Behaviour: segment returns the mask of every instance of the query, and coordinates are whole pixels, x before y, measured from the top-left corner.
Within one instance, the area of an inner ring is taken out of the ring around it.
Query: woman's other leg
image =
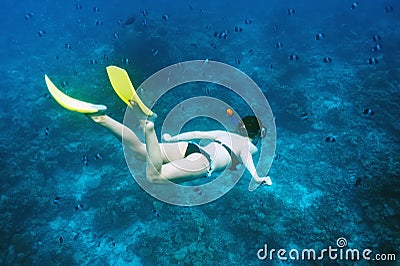
[[[102,126],[106,128],[115,136],[122,142],[123,138],[123,143],[126,147],[132,151],[134,157],[141,160],[146,160],[146,147],[144,143],[142,143],[133,131],[124,125],[106,115],[102,115],[100,116],[92,116],[90,117],[93,121]]]
[[[142,143],[135,133],[130,129],[117,121],[106,115],[99,116],[90,116],[91,119],[98,124],[106,128],[115,136],[132,152],[134,157],[140,160],[145,161],[147,156],[146,151],[146,145]],[[178,160],[183,158],[187,147],[187,142],[165,143],[159,144],[155,135],[155,140],[161,151],[162,160],[164,164],[168,163],[172,161]]]

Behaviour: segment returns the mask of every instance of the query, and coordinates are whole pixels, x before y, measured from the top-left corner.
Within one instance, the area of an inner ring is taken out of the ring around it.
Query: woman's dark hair
[[[241,135],[245,136],[247,131],[247,136],[252,139],[265,136],[265,130],[267,130],[263,127],[261,122],[257,117],[253,116],[245,116],[239,123],[237,129],[238,133]]]

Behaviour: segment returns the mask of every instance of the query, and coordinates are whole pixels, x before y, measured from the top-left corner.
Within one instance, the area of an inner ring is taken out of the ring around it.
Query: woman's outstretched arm
[[[248,171],[249,171],[251,175],[258,184],[261,184],[272,185],[272,182],[269,176],[265,177],[259,177],[259,176],[256,170],[252,156],[250,152],[248,151],[242,151],[239,155],[240,159],[245,166]]]
[[[169,142],[174,142],[187,140],[200,139],[215,139],[219,137],[223,134],[226,134],[226,132],[221,130],[215,130],[213,131],[194,131],[182,133],[174,136],[172,136],[168,134],[164,134],[162,137],[163,140]]]

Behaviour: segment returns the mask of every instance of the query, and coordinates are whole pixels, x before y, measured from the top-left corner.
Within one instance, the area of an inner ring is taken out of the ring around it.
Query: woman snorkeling
[[[182,182],[204,177],[215,171],[220,171],[227,168],[236,169],[237,164],[243,164],[257,183],[265,185],[273,185],[270,177],[259,177],[256,171],[252,156],[259,151],[254,144],[260,138],[265,137],[265,130],[258,119],[254,116],[246,116],[240,122],[235,133],[221,130],[205,131],[195,131],[182,133],[174,136],[164,133],[161,144],[156,135],[153,122],[149,120],[141,120],[141,126],[145,134],[145,143],[141,142],[135,133],[123,124],[118,122],[105,114],[107,107],[103,105],[97,105],[77,100],[66,95],[58,89],[46,75],[45,80],[50,93],[58,103],[67,109],[85,114],[98,124],[106,128],[123,142],[135,158],[146,161],[146,177],[150,182],[161,184],[171,181],[176,182]],[[114,66],[108,66],[107,70],[111,83],[118,96],[132,108],[140,108],[147,116],[156,116],[153,112],[145,106],[136,93],[125,70]],[[208,139],[207,146],[200,146],[190,140]]]

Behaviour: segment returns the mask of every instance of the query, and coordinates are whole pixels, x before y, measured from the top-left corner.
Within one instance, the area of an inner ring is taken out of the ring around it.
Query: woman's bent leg
[[[165,183],[169,180],[180,182],[197,178],[205,175],[209,166],[208,160],[204,155],[197,153],[189,155],[187,158],[182,158],[169,162],[171,163],[163,164],[163,157],[154,128],[154,124],[149,121],[143,121],[142,124],[145,132],[147,156],[146,175],[148,180],[153,183]]]
[[[160,176],[161,170],[163,163],[163,158],[156,134],[154,128],[154,123],[147,121],[141,121],[142,126],[145,132],[146,144],[147,156],[146,175],[150,182],[152,181]]]

